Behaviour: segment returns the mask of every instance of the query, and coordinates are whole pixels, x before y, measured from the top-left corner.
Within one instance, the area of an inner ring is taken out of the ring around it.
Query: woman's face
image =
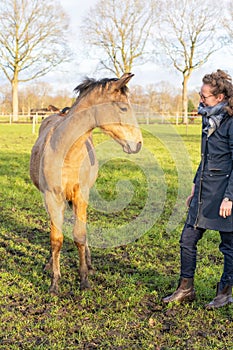
[[[201,88],[201,90],[199,94],[200,96],[200,102],[202,102],[205,106],[209,106],[211,107],[216,105],[224,100],[224,96],[223,94],[213,95],[211,91],[212,87],[211,86],[207,84],[203,84]]]

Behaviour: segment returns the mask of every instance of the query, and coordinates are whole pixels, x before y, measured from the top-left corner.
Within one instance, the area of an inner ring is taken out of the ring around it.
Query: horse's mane
[[[107,84],[118,80],[117,78],[106,78],[98,80],[94,80],[96,79],[86,77],[81,84],[78,85],[74,90],[75,93],[78,94],[78,98],[83,97],[83,96],[88,94],[95,89],[101,87],[103,91]],[[121,92],[124,94],[126,94],[128,90],[127,86],[125,85],[121,88]]]

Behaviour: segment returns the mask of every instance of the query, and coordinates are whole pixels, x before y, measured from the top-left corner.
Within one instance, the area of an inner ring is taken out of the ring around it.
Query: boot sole
[[[233,299],[230,300],[224,303],[216,305],[212,304],[211,306],[211,304],[207,304],[205,307],[205,309],[210,310],[212,310],[220,308],[231,304],[232,302],[233,304]]]
[[[171,297],[171,300],[162,299],[163,303],[167,304],[171,302],[171,303],[174,302],[183,303],[188,302],[192,302],[196,299],[196,295],[190,295],[179,299],[178,297],[177,300],[174,296],[173,300]]]

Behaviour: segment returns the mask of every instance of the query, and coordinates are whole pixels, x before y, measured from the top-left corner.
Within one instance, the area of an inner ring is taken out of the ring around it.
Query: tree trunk
[[[12,81],[12,103],[13,117],[13,121],[18,121],[18,78],[15,74],[14,77]]]
[[[187,75],[183,74],[182,92],[182,120],[184,124],[188,124],[188,104],[187,89],[187,85],[189,77],[189,75]]]

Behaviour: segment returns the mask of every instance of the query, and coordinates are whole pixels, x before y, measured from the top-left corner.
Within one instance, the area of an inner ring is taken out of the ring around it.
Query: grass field
[[[100,160],[100,171],[98,180],[92,193],[88,211],[89,237],[95,274],[90,276],[91,290],[79,291],[78,258],[75,246],[70,238],[72,219],[68,211],[64,226],[65,238],[61,259],[60,295],[55,297],[49,295],[50,276],[42,270],[49,257],[49,224],[41,195],[31,183],[29,175],[29,164],[30,152],[37,135],[32,134],[30,125],[0,125],[0,323],[0,349],[57,349],[135,349],[176,350],[180,349],[199,350],[203,349],[226,350],[233,349],[233,307],[227,307],[209,312],[203,306],[214,297],[216,283],[220,277],[222,269],[222,257],[218,250],[219,237],[217,232],[207,231],[199,246],[198,264],[195,283],[198,300],[190,304],[164,306],[160,299],[176,288],[179,275],[179,237],[185,217],[184,199],[190,190],[192,177],[199,162],[200,125],[174,127],[166,125],[143,126],[144,148],[140,155],[127,156],[104,135],[96,130],[94,137]]]

